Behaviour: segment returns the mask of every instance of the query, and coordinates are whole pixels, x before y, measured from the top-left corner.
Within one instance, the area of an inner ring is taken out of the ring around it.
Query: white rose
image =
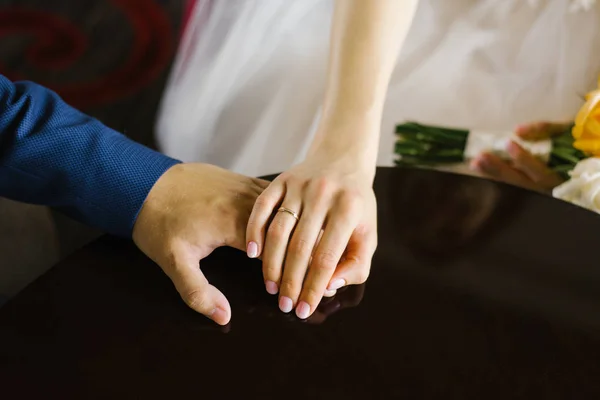
[[[580,206],[598,213],[600,213],[600,158],[592,157],[579,162],[570,174],[571,179],[553,189],[553,194],[554,197]]]

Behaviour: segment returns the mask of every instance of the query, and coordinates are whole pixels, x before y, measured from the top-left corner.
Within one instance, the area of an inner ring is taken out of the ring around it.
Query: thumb
[[[220,325],[225,325],[230,321],[231,315],[231,309],[228,301],[224,295],[217,288],[210,284],[200,269],[198,261],[195,257],[184,256],[179,253],[175,255],[174,264],[167,274],[172,281],[181,297],[188,306],[194,310],[204,315]]]
[[[367,279],[370,273],[371,261],[377,245],[377,236],[376,232],[366,229],[357,229],[352,235],[347,245],[346,252],[338,265],[334,274],[328,286],[328,290],[335,290],[347,285],[355,285],[364,283]]]

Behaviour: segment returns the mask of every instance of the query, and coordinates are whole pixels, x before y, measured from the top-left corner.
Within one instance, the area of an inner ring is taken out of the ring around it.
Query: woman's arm
[[[323,151],[332,156],[349,156],[374,172],[377,155],[381,118],[388,85],[398,53],[410,27],[419,0],[336,0],[332,30],[328,77],[322,117],[317,134],[311,146],[311,153]]]
[[[388,84],[399,49],[406,35],[418,0],[337,0],[333,24],[328,79],[322,118],[306,160],[281,174],[258,198],[249,220],[247,232],[247,252],[250,257],[262,256],[265,285],[268,293],[279,294],[279,308],[287,313],[295,308],[298,317],[306,318],[314,312],[323,295],[332,296],[343,286],[363,283],[369,275],[371,260],[377,244],[377,219],[376,200],[372,189],[379,139],[380,122]]]

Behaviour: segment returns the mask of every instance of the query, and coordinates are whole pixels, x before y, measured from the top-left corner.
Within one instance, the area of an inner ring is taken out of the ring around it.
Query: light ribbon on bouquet
[[[548,139],[536,141],[526,141],[518,137],[512,132],[505,132],[477,131],[473,130],[469,132],[464,153],[465,160],[470,160],[475,158],[482,153],[486,152],[494,154],[503,159],[511,159],[507,151],[507,147],[510,141],[514,141],[535,157],[546,163],[548,162],[552,149],[552,141]]]

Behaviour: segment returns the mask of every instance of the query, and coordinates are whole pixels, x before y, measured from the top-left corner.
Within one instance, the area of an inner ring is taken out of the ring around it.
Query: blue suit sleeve
[[[64,103],[54,92],[30,82],[12,82],[0,75],[0,195],[18,201],[51,206],[80,221],[115,235],[130,237],[137,216],[151,188],[161,175],[178,161],[165,156],[134,142]]]

